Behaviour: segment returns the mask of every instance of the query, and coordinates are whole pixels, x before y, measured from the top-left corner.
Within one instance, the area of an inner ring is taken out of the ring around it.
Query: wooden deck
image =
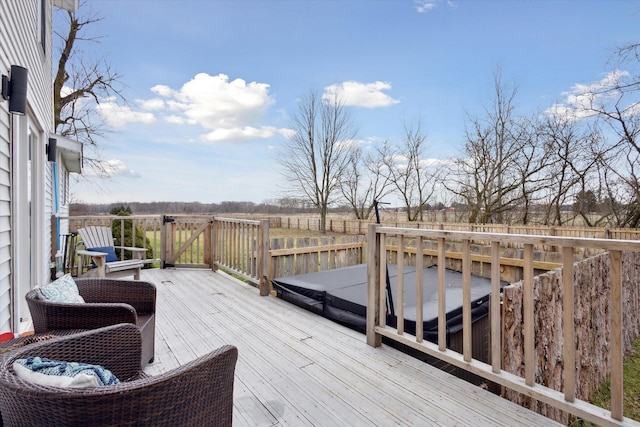
[[[369,347],[363,335],[274,297],[260,297],[257,289],[225,275],[207,270],[153,270],[142,271],[142,279],[155,283],[158,289],[155,362],[146,369],[148,373],[155,374],[171,369],[225,344],[233,344],[240,350],[236,372],[234,404],[234,426],[543,426],[559,424],[430,366],[385,345],[379,348]]]

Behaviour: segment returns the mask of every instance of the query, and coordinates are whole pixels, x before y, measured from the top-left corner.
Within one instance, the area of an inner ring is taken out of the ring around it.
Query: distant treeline
[[[203,214],[246,213],[250,214],[257,213],[276,214],[309,213],[317,211],[312,207],[302,205],[298,203],[260,203],[237,201],[225,201],[220,203],[178,202],[142,202],[99,204],[89,204],[75,203],[70,205],[70,215],[75,216],[83,215],[110,214],[115,207],[124,206],[132,213],[140,215],[147,214]],[[342,211],[342,208],[335,211]]]
[[[180,202],[132,202],[128,203],[122,202],[103,204],[94,204],[74,203],[70,204],[70,216],[106,214],[115,214],[121,210],[131,214],[143,215],[148,214],[217,214],[234,213],[257,214],[296,214],[317,213],[318,209],[300,200],[283,198],[259,203],[244,201],[225,201],[218,203]],[[351,207],[346,206],[337,206],[329,209],[330,213],[346,214],[351,213]],[[423,207],[425,211],[446,209],[445,205],[439,204],[432,206],[428,204]],[[397,210],[383,205],[382,210]],[[464,208],[453,203],[453,206],[459,209]]]

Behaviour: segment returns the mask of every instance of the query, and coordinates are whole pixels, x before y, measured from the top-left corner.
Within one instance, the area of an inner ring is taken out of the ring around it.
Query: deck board
[[[257,289],[223,274],[205,270],[153,270],[142,271],[142,279],[155,283],[158,289],[155,362],[145,370],[152,375],[167,371],[207,353],[224,344],[234,344],[239,350],[234,393],[234,426],[373,426],[412,425],[445,426],[526,426],[555,425],[552,421],[384,345],[378,349],[368,346],[363,335],[274,297],[260,297]]]

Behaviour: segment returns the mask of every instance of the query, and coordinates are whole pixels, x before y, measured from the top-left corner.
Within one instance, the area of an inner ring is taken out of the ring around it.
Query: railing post
[[[423,307],[424,307],[423,300],[423,276],[424,262],[423,239],[422,237],[416,237],[416,259],[415,263],[416,267],[415,273],[416,273],[416,328],[416,341],[419,343],[423,342],[424,335],[423,322],[424,318]]]
[[[163,269],[165,268],[166,256],[166,249],[167,243],[166,245],[167,234],[166,230],[167,226],[165,221],[166,215],[161,215],[161,219],[160,240],[161,238],[160,247],[160,268]]]
[[[380,284],[381,278],[379,273],[380,253],[380,237],[376,230],[378,224],[369,224],[367,232],[367,309],[366,326],[367,344],[378,348],[382,342],[382,338],[380,334],[376,334],[375,327],[378,326],[380,311],[383,308],[379,306],[380,298]]]
[[[492,288],[490,300],[490,324],[491,356],[492,372],[499,374],[501,367],[501,337],[500,328],[501,324],[500,283],[500,243],[497,241],[491,241],[491,286]]]
[[[404,312],[404,255],[405,251],[404,246],[404,235],[398,233],[397,238],[397,251],[396,255],[397,275],[397,309],[397,330],[400,335],[404,334],[405,329]]]
[[[261,220],[260,224],[261,236],[259,240],[258,257],[258,272],[260,279],[260,296],[268,296],[270,293],[270,280],[268,276],[269,256],[269,220]]]
[[[211,236],[210,240],[211,244],[211,263],[210,263],[212,271],[217,271],[218,267],[217,263],[219,255],[218,252],[218,240],[217,221],[214,215],[211,220],[210,225],[211,229],[210,230]]]
[[[446,350],[446,304],[446,290],[445,277],[446,269],[445,271],[446,262],[445,239],[439,236],[438,241],[437,254],[438,282],[438,347],[441,352]]]
[[[470,240],[464,239],[462,242],[462,264],[463,300],[463,357],[466,362],[471,362],[472,356],[472,328],[471,295],[471,261]]]

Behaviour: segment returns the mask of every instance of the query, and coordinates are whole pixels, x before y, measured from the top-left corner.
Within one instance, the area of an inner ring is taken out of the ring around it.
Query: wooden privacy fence
[[[479,232],[506,234],[514,234],[569,237],[631,240],[640,240],[640,230],[633,228],[614,228],[547,226],[536,226],[493,224],[478,224],[447,222],[410,221],[390,221],[383,218],[381,225],[387,227],[408,228]],[[319,230],[321,220],[317,217],[281,216],[268,216],[271,227],[313,230]],[[337,218],[329,218],[327,220],[326,231],[349,234],[366,234],[368,225],[374,221]]]
[[[636,422],[623,417],[623,360],[624,352],[623,315],[625,308],[622,287],[622,251],[640,252],[640,241],[575,238],[395,228],[371,224],[368,230],[368,254],[367,343],[373,346],[380,346],[383,336],[412,348],[580,418],[602,425],[640,425]],[[609,352],[611,387],[611,411],[603,409],[576,398],[576,366],[588,362],[592,355],[576,352],[574,276],[574,252],[580,248],[608,251],[610,291],[606,305],[610,313],[610,345],[600,350]],[[415,239],[416,252],[422,253],[424,239],[437,240],[438,290],[438,343],[423,341],[422,274],[424,257],[416,257],[416,335],[408,334],[404,329],[404,286],[403,279],[404,257],[397,257],[397,328],[387,326],[385,280],[389,243],[394,238],[397,253],[405,254],[405,241]],[[534,245],[548,245],[559,247],[563,255],[560,285],[562,289],[561,317],[562,363],[562,384],[557,391],[540,383],[536,370],[536,338],[547,334],[548,325],[536,321],[534,289]],[[504,370],[501,357],[500,269],[502,248],[510,243],[522,244],[524,248],[522,292],[522,320],[518,326],[522,328],[523,366],[523,377]],[[472,358],[471,243],[478,242],[491,247],[490,344],[490,364]],[[446,291],[445,274],[446,258],[445,245],[448,240],[460,241],[462,251],[461,268],[463,280],[462,303],[463,344],[461,353],[448,349],[446,341]]]
[[[589,400],[600,391],[611,370],[611,359],[608,352],[600,350],[611,346],[610,302],[611,298],[610,254],[606,252],[573,264],[575,346],[576,354],[584,355],[576,365],[575,383],[576,387],[576,399]],[[562,303],[563,297],[562,268],[535,276],[533,280],[536,331],[543,327],[545,334],[537,334],[535,352],[536,370],[536,381],[554,389],[561,389],[563,374]],[[523,284],[521,280],[503,288],[502,311],[503,331],[503,369],[521,376],[524,356],[522,329],[523,319],[522,301]],[[622,314],[622,338],[625,351],[632,348],[634,340],[640,335],[640,252],[623,251],[621,275],[624,310]],[[508,399],[566,425],[571,421],[567,414],[522,394],[505,389],[502,394]]]
[[[330,270],[365,263],[365,247],[364,236],[346,236],[342,237],[271,239],[269,255],[270,259],[269,270],[269,278],[286,277],[301,274]]]

